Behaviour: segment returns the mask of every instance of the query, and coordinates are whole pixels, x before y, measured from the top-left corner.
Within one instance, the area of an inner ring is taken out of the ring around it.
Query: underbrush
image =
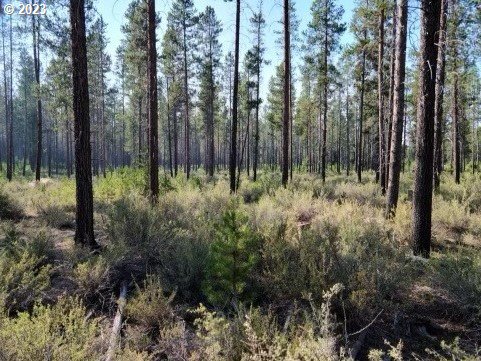
[[[50,285],[50,278],[52,271],[52,266],[50,262],[53,257],[53,252],[51,243],[44,235],[40,235],[32,240],[26,240],[19,235],[13,225],[6,225],[4,238],[0,240],[0,297],[3,307],[11,314],[20,311],[28,310],[37,300],[41,299],[44,292]]]
[[[21,208],[20,204],[11,197],[4,189],[0,183],[0,220],[15,220],[21,218],[23,215],[23,211]]]
[[[409,246],[412,210],[407,194],[410,186],[409,173],[401,178],[401,191],[396,217],[390,221],[384,218],[384,200],[370,173],[362,184],[342,176],[329,177],[324,184],[317,176],[296,174],[286,190],[281,187],[277,173],[260,172],[257,183],[242,177],[238,194],[230,196],[228,180],[224,172],[211,179],[199,172],[188,180],[182,176],[173,179],[161,177],[161,191],[157,204],[151,205],[145,191],[145,171],[125,169],[95,180],[94,187],[98,233],[104,247],[99,254],[92,255],[85,249],[62,250],[62,261],[54,264],[55,252],[49,236],[24,237],[11,225],[6,228],[0,247],[0,298],[4,311],[0,317],[0,356],[21,360],[48,353],[55,360],[63,358],[51,350],[61,344],[67,359],[99,359],[105,354],[108,335],[106,314],[113,315],[118,290],[125,281],[129,286],[121,346],[116,354],[119,360],[177,359],[190,360],[349,360],[349,350],[356,338],[345,336],[365,326],[380,312],[404,307],[400,302],[417,282],[427,282],[432,288],[444,290],[463,311],[478,321],[481,309],[481,257],[478,249],[458,251],[450,249],[434,252],[432,260],[422,263],[413,260]],[[434,197],[433,234],[440,246],[452,238],[457,245],[463,243],[478,244],[481,233],[479,180],[469,179],[474,184],[458,186],[448,181]],[[75,191],[73,180],[65,180],[32,187],[27,184],[9,185],[6,203],[19,211],[33,207],[41,224],[59,229],[72,221]],[[69,281],[74,298],[45,298],[57,271]],[[371,359],[403,359],[402,345],[386,346],[385,350],[372,351]],[[25,340],[33,339],[42,327],[47,331],[37,348],[12,339],[2,343],[6,334],[26,334]],[[78,337],[69,333],[71,329],[79,329]]]
[[[62,298],[53,306],[35,305],[31,313],[24,312],[20,313],[14,318],[0,317],[0,355],[2,359],[22,361],[41,360],[79,360],[77,361],[100,359],[104,348],[99,335],[99,319],[88,317],[85,306],[77,298]]]

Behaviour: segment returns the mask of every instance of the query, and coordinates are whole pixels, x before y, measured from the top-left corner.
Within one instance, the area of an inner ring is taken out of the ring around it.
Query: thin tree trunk
[[[324,30],[325,30],[324,36],[323,73],[323,108],[322,123],[321,156],[321,174],[322,182],[325,183],[326,173],[326,163],[327,141],[327,129],[328,95],[328,23],[327,4],[327,0],[325,2]]]
[[[178,171],[178,131],[177,110],[177,104],[174,105],[173,114],[173,126],[174,146],[174,153],[173,157],[174,165],[174,177],[177,177]]]
[[[184,153],[185,160],[184,164],[187,180],[190,176],[191,161],[190,160],[190,129],[189,106],[189,98],[188,75],[188,70],[187,47],[186,20],[184,17],[183,22],[183,54],[184,76],[184,90],[185,122],[184,135],[185,139],[184,148],[185,146]]]
[[[138,125],[137,123],[138,129],[138,164],[139,168],[142,164],[142,97],[138,97],[137,101],[138,113],[138,121],[137,119]],[[140,70],[139,72],[139,77],[140,75]]]
[[[386,208],[386,217],[394,216],[398,201],[399,191],[400,174],[402,158],[402,138],[404,114],[405,63],[406,59],[407,12],[407,0],[398,0],[397,6],[396,25],[395,57],[394,74],[395,77],[394,82],[393,107],[392,133],[390,150],[389,177]]]
[[[148,114],[149,118],[149,125],[150,129],[149,134],[149,180],[151,201],[156,202],[159,194],[158,163],[158,114],[157,61],[156,38],[156,23],[155,0],[148,0],[148,34],[147,38],[148,46],[148,69],[149,103],[149,110]]]
[[[104,71],[103,36],[104,23],[103,22],[103,17],[101,17],[101,21],[100,48],[100,65],[101,95],[101,171],[104,178],[106,178],[107,154],[107,139],[106,135],[105,112],[105,86]]]
[[[394,9],[393,19],[392,34],[392,45],[391,49],[390,70],[389,98],[389,112],[386,126],[387,128],[387,133],[385,141],[386,145],[385,156],[386,157],[385,164],[385,186],[388,187],[389,183],[390,172],[391,152],[392,127],[394,115],[394,100],[395,66],[396,47],[395,44],[396,40],[397,22],[397,7],[395,4]]]
[[[10,161],[10,166],[11,176],[9,179],[10,181],[15,170],[14,138],[13,136],[14,132],[13,121],[14,116],[13,95],[13,34],[12,15],[10,15],[10,35],[9,39],[10,61],[10,80],[10,103],[9,126],[9,148],[8,152]]]
[[[351,160],[350,141],[350,125],[349,104],[349,96],[348,89],[346,86],[346,176],[349,177],[350,173]]]
[[[459,83],[458,74],[454,74],[453,96],[452,109],[452,133],[453,155],[454,175],[455,183],[460,184],[461,163],[460,150],[459,119]]]
[[[378,33],[379,31],[378,40],[378,114],[379,136],[379,171],[381,192],[384,196],[386,191],[385,162],[385,148],[384,107],[383,74],[384,46],[384,8],[382,8],[379,15]]]
[[[438,49],[436,75],[435,96],[435,135],[434,144],[435,148],[434,153],[434,188],[439,190],[440,182],[440,178],[443,168],[442,164],[443,122],[443,108],[444,94],[445,72],[446,42],[447,17],[448,7],[448,0],[442,0],[440,19],[440,25],[438,35]]]
[[[173,165],[172,148],[171,119],[170,108],[169,87],[169,80],[167,76],[166,78],[166,95],[167,119],[168,135],[168,139],[169,161],[169,169],[171,177],[173,177],[174,176],[173,171]]]
[[[33,40],[33,44],[35,79],[37,87],[36,91],[38,92],[37,97],[37,135],[36,158],[35,177],[36,181],[40,181],[41,174],[42,156],[42,150],[43,152],[42,143],[42,104],[40,92],[40,58],[39,60],[40,52],[39,47],[40,27],[38,16],[32,15]]]
[[[237,144],[237,135],[238,107],[238,94],[239,72],[239,48],[240,26],[240,10],[241,0],[236,0],[236,17],[235,44],[234,67],[234,78],[233,101],[232,128],[231,126],[231,145],[229,166],[230,182],[230,193],[236,193],[236,178]]]
[[[12,172],[10,146],[10,136],[9,132],[10,124],[10,104],[8,92],[7,73],[6,62],[5,39],[5,31],[4,18],[2,15],[2,45],[3,65],[4,91],[5,113],[5,130],[6,144],[7,178],[10,182],[12,179]]]
[[[433,175],[434,128],[435,86],[437,52],[436,35],[439,29],[441,5],[441,0],[421,0],[421,32],[420,59],[419,98],[418,102],[416,136],[416,166],[414,177],[412,239],[414,254],[429,257],[430,252]]]
[[[282,163],[282,184],[285,188],[288,182],[289,174],[289,136],[290,100],[289,90],[290,88],[290,78],[289,74],[290,64],[289,52],[290,44],[289,19],[289,0],[284,0],[284,96],[283,119],[283,125],[282,129],[283,139],[282,148],[283,152]]]
[[[23,162],[22,171],[22,175],[24,178],[26,174],[27,158],[27,154],[28,134],[29,125],[28,122],[28,105],[27,92],[27,88],[25,85],[24,90],[24,111],[25,123],[24,134],[23,155]]]
[[[363,165],[363,128],[364,106],[365,77],[366,57],[366,51],[363,47],[362,56],[362,64],[361,85],[360,98],[359,113],[360,111],[359,118],[358,143],[357,160],[357,179],[359,183],[363,180],[361,177]],[[364,33],[364,37],[366,40],[367,35],[365,30]]]

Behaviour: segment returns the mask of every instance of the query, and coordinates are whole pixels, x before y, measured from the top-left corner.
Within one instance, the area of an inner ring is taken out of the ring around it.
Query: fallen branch
[[[118,302],[117,300],[118,307],[116,315],[113,323],[112,330],[109,342],[109,347],[106,356],[106,361],[111,361],[113,360],[118,343],[117,339],[118,340],[120,333],[122,322],[122,316],[126,302],[127,289],[127,285],[125,281],[122,284],[120,292]]]
[[[381,310],[374,318],[370,323],[360,330],[353,333],[346,335],[349,337],[359,334],[368,329],[377,319],[382,313],[385,310]]]
[[[346,345],[349,337],[354,336],[359,334],[359,337],[350,350],[350,355],[352,359],[357,359],[357,356],[359,352],[363,346],[369,327],[373,325],[380,315],[382,314],[383,310],[381,310],[374,318],[370,323],[358,331],[355,332],[348,335],[346,330],[346,336],[345,334],[346,341]]]

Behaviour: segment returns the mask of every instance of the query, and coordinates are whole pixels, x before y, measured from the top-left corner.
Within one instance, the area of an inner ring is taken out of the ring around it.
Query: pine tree
[[[43,151],[42,138],[43,127],[42,122],[43,121],[42,114],[42,100],[40,92],[40,27],[41,25],[39,16],[32,15],[32,29],[34,68],[36,85],[37,109],[37,120],[36,129],[37,133],[36,148],[35,173],[35,177],[36,181],[40,181],[41,174],[42,158]]]
[[[231,133],[231,145],[229,165],[230,185],[230,193],[236,193],[236,178],[237,146],[238,101],[239,79],[239,52],[240,28],[241,0],[236,0],[236,9],[235,32],[234,68],[233,91],[233,111]]]
[[[215,104],[215,99],[218,94],[217,83],[221,54],[222,50],[218,38],[222,30],[220,21],[218,20],[212,7],[208,6],[199,18],[198,39],[199,44],[198,48],[199,52],[198,59],[200,71],[200,90],[199,97],[200,109],[203,115],[205,126],[205,141],[206,145],[205,158],[206,172],[212,178],[214,174],[215,158],[215,117],[216,113]]]
[[[146,0],[134,0],[129,5],[126,15],[126,24],[122,26],[122,31],[125,35],[125,60],[127,84],[130,96],[132,127],[131,132],[132,137],[131,142],[132,152],[137,151],[137,163],[139,167],[144,164],[145,151],[144,144],[146,143],[143,119],[145,99],[145,94],[147,94],[147,84],[145,80],[147,77],[147,33],[148,29],[147,8],[147,4]]]
[[[183,91],[184,113],[184,167],[187,178],[190,178],[191,162],[191,156],[190,152],[191,142],[190,137],[191,133],[190,124],[190,100],[189,79],[193,62],[193,56],[195,37],[195,29],[198,19],[194,5],[193,0],[176,0],[173,4],[171,10],[168,15],[168,21],[177,34],[177,38],[179,42],[182,60],[182,71]]]
[[[149,103],[149,110],[148,112],[149,120],[149,177],[150,194],[152,202],[156,202],[159,194],[158,155],[158,114],[157,63],[156,36],[156,23],[155,0],[148,0],[148,4],[147,8],[148,14],[148,77]]]
[[[342,16],[344,11],[342,7],[336,6],[335,1],[331,0],[315,0],[311,7],[312,19],[308,26],[308,36],[307,41],[313,49],[321,49],[321,51],[316,53],[313,58],[318,70],[318,76],[317,85],[320,96],[319,103],[319,114],[321,134],[320,135],[320,169],[322,180],[325,181],[326,171],[327,135],[328,94],[331,81],[329,66],[329,60],[332,55],[339,45],[339,39],[341,35],[345,30],[345,24],[341,22]]]
[[[263,1],[261,0],[259,4],[258,12],[254,13],[250,20],[252,28],[251,31],[254,35],[254,45],[248,52],[252,60],[251,65],[255,74],[255,117],[254,138],[253,161],[253,181],[257,181],[257,176],[259,157],[259,145],[260,135],[259,114],[259,110],[262,100],[260,96],[260,86],[262,66],[265,62],[264,56],[265,52],[264,39],[265,19],[262,11]]]
[[[434,126],[435,80],[437,57],[437,43],[436,34],[439,30],[441,6],[441,0],[421,0],[421,7],[420,71],[416,135],[416,165],[414,177],[412,239],[414,254],[429,258],[431,239],[431,229],[433,174]]]
[[[394,215],[397,205],[399,193],[399,186],[402,158],[402,139],[404,116],[404,99],[405,77],[406,48],[407,28],[407,0],[397,0],[396,25],[395,55],[394,74],[393,114],[392,125],[392,130],[390,152],[389,177],[386,208],[386,216],[390,217]]]
[[[70,12],[72,59],[73,91],[73,104],[75,128],[75,164],[76,186],[76,223],[75,242],[81,244],[91,247],[96,248],[97,246],[94,235],[92,178],[91,167],[90,127],[89,106],[88,80],[87,71],[87,59],[84,0],[70,0]]]
[[[434,188],[439,190],[440,182],[440,178],[443,168],[443,154],[442,150],[443,136],[443,110],[444,94],[445,72],[446,51],[447,23],[448,0],[442,0],[440,19],[440,28],[438,34],[438,49],[436,75],[435,104],[435,116],[434,165]]]
[[[291,110],[290,109],[291,104],[290,101],[290,84],[291,82],[290,77],[291,73],[290,64],[290,35],[289,0],[284,0],[284,77],[284,89],[283,124],[283,140],[282,145],[283,149],[282,164],[282,184],[285,188],[288,182],[289,174],[289,153],[290,119]]]

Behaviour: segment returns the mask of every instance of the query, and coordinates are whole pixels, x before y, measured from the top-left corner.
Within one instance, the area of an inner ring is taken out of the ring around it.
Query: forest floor
[[[219,174],[213,181],[198,173],[188,180],[180,176],[175,179],[161,177],[162,190],[158,205],[151,207],[145,196],[145,176],[142,170],[121,170],[98,179],[94,183],[96,237],[103,249],[95,254],[74,244],[75,187],[71,179],[47,179],[38,184],[22,179],[10,183],[0,180],[0,303],[4,310],[0,316],[0,359],[13,360],[62,359],[97,360],[106,355],[121,283],[128,283],[127,303],[115,360],[330,360],[341,359],[402,360],[480,360],[481,328],[481,177],[465,174],[461,185],[457,185],[446,175],[440,190],[434,197],[432,255],[429,261],[412,256],[409,246],[411,210],[408,192],[412,181],[407,174],[402,176],[400,202],[395,220],[385,220],[383,216],[384,200],[371,174],[364,174],[365,181],[360,185],[351,177],[331,174],[324,185],[316,176],[297,173],[287,189],[280,187],[278,173],[263,173],[257,183],[243,178],[238,195],[229,196],[227,174]]]

